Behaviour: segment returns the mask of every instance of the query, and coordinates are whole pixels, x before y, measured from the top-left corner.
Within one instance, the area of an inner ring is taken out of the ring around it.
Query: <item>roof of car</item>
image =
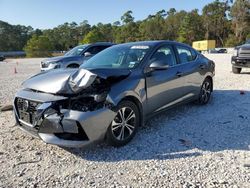
[[[190,47],[192,47],[186,44],[182,43],[180,43],[175,41],[165,40],[155,40],[153,41],[142,41],[132,42],[117,44],[110,42],[98,42],[89,44],[85,44],[90,46],[101,45],[111,45],[109,46],[116,45],[144,45],[153,46],[164,43],[175,44],[184,45]]]
[[[95,42],[97,43],[88,44],[91,45],[114,45],[114,43],[108,42]]]
[[[183,43],[175,42],[177,41],[163,40],[156,40],[154,41],[144,41],[132,42],[121,44],[119,45],[143,45],[154,46],[156,45],[165,43],[174,44],[184,45],[190,47],[189,45]]]

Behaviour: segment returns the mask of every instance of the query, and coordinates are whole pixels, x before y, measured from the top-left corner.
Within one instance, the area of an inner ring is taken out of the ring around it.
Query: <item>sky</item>
[[[212,0],[0,0],[0,20],[13,24],[28,25],[32,26],[33,28],[46,29],[55,27],[66,22],[73,22],[79,23],[87,19],[92,26],[100,22],[105,23],[112,23],[120,20],[120,17],[128,10],[132,10],[135,20],[141,20],[146,18],[150,14],[154,14],[158,11],[163,9],[168,10],[171,8],[175,8],[177,10],[184,10],[189,11],[196,8],[202,10],[203,6],[214,1]]]

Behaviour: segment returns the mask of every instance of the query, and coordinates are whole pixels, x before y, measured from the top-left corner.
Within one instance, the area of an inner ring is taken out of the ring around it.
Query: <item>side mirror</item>
[[[165,70],[169,68],[169,64],[168,66],[165,61],[158,60],[156,61],[151,62],[150,66],[148,67],[152,70],[150,71],[157,70]]]
[[[89,52],[85,52],[84,55],[84,57],[89,57],[93,55]]]

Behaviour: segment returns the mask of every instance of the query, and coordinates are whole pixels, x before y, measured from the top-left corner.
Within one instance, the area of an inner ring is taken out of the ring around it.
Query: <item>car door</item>
[[[174,50],[171,45],[163,45],[156,50],[149,60],[151,62],[157,61],[159,58],[164,59],[166,63],[169,67],[164,70],[156,70],[149,72],[145,74],[146,85],[147,97],[147,104],[146,113],[158,111],[164,108],[172,105],[178,102],[178,99],[182,97],[182,90],[183,84],[180,79],[180,70],[179,72],[180,67],[177,63],[176,56]],[[147,70],[147,66],[145,70]]]
[[[198,54],[191,48],[185,46],[177,45],[176,44],[176,49],[178,57],[178,60],[180,64],[181,79],[183,83],[185,88],[183,88],[184,95],[185,95],[187,99],[190,98],[194,97],[196,95],[200,88],[200,84],[201,76],[199,72],[199,70],[203,68],[203,65],[198,63],[197,60],[197,56]]]

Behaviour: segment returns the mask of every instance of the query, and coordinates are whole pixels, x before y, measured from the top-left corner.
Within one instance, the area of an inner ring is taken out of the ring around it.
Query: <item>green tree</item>
[[[121,19],[123,23],[124,24],[128,24],[134,21],[134,17],[132,16],[133,12],[130,10],[126,12],[121,16]]]
[[[84,21],[79,24],[81,25],[79,25],[74,22],[68,23],[67,22],[52,29],[50,29],[43,31],[44,35],[48,38],[53,45],[53,50],[67,50],[79,44],[79,41],[90,31],[91,27],[85,19]]]
[[[85,44],[89,44],[92,43],[105,41],[103,34],[96,28],[92,30],[91,30],[83,39],[81,43]]]
[[[228,1],[220,2],[219,0],[215,0],[215,1],[205,6],[202,11],[203,19],[204,26],[206,31],[205,37],[207,40],[210,39],[216,39],[217,41],[217,45],[220,46],[224,46],[224,42],[227,37],[228,33],[228,31],[231,29],[228,26],[227,12],[231,9],[230,8],[228,4],[229,3]]]
[[[227,39],[225,45],[225,47],[234,47],[238,45],[239,45],[239,41],[238,40],[234,34],[230,34]]]
[[[233,5],[231,9],[231,14],[233,26],[233,28],[235,35],[237,41],[240,42],[244,41],[247,37],[248,34],[250,34],[250,1],[248,0],[236,0]]]
[[[31,36],[33,32],[33,28],[29,26],[28,27],[20,25],[13,25],[9,24],[6,22],[0,21],[0,51],[11,51],[22,50],[25,45]]]
[[[118,26],[120,27],[115,27],[114,33],[113,33],[115,40],[116,43],[120,43],[127,42],[135,41],[139,40],[139,26],[140,22],[134,22],[134,18],[132,15],[133,12],[130,10],[129,10],[121,16],[121,20],[123,24],[124,25]]]
[[[246,37],[247,41],[248,40],[250,39],[250,32]]]
[[[196,9],[188,13],[187,13],[183,20],[182,20],[179,31],[179,36],[178,41],[190,44],[191,45],[193,41],[202,40],[204,36],[204,29],[202,24],[203,22],[202,17],[198,14],[198,10]]]
[[[24,49],[26,53],[27,57],[47,57],[51,56],[52,45],[50,41],[46,36],[42,35],[38,36],[39,35],[33,35],[31,39],[27,42],[27,44]]]
[[[96,26],[97,28],[101,33],[103,37],[103,41],[110,42],[114,42],[113,33],[113,28],[111,24],[106,24],[98,23]]]
[[[182,11],[177,12],[174,8],[172,8],[168,11],[167,12],[167,17],[166,17],[164,25],[165,29],[164,29],[166,37],[165,38],[165,39],[172,40],[178,40],[179,36],[179,32],[178,32],[180,28],[182,22],[187,13],[187,12],[182,10]]]
[[[154,15],[147,16],[149,17],[141,23],[139,28],[142,40],[160,40],[165,39],[166,36],[164,24],[165,21],[164,18],[166,15],[166,14],[165,10],[161,10]]]
[[[79,33],[78,36],[78,41],[82,40],[83,37],[87,35],[90,31],[91,29],[91,25],[87,22],[89,21],[85,20],[83,21],[79,24],[79,25],[77,29]]]

